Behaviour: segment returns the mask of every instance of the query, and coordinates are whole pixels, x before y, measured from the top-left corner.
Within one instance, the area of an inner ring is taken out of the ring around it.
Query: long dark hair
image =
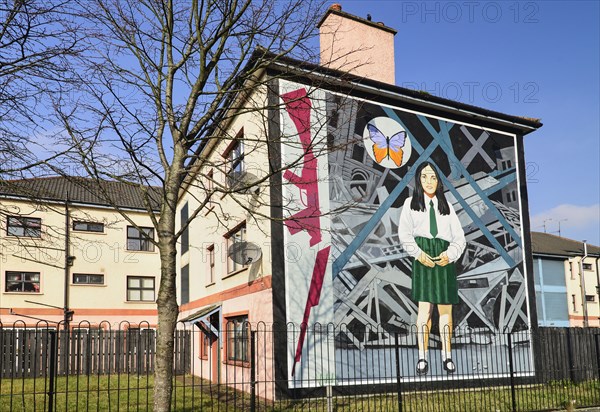
[[[415,185],[412,200],[410,206],[412,210],[421,211],[426,211],[424,198],[425,194],[420,179],[421,174],[424,168],[430,166],[434,172],[437,179],[437,186],[435,194],[438,201],[438,210],[441,215],[448,215],[450,211],[448,203],[444,195],[444,187],[436,168],[431,162],[426,161],[420,164],[417,168],[415,175]]]

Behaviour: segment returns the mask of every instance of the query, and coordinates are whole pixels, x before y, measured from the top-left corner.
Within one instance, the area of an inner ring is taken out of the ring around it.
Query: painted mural
[[[515,135],[324,92],[316,97],[297,84],[282,82],[282,100],[286,106],[281,118],[282,132],[290,142],[303,139],[301,130],[311,130],[312,145],[282,145],[283,161],[304,156],[301,165],[312,170],[313,188],[299,186],[297,179],[303,172],[300,165],[284,178],[283,198],[292,206],[286,217],[291,218],[284,236],[286,247],[286,319],[299,327],[299,335],[289,342],[288,364],[290,384],[297,387],[310,380],[312,363],[325,360],[324,384],[382,383],[390,374],[382,370],[397,353],[392,348],[398,343],[402,349],[401,375],[406,379],[497,377],[508,374],[507,353],[499,361],[488,359],[492,354],[505,353],[507,332],[525,331],[529,328],[526,275],[523,262],[523,243]],[[517,372],[532,373],[531,346],[525,340],[519,348]],[[316,322],[332,330],[320,334],[305,327]],[[298,107],[305,111],[305,122],[311,119],[311,125],[300,125]],[[293,219],[300,213],[310,213],[312,221]],[[303,257],[296,263],[290,253],[295,254]],[[311,211],[319,209],[319,222]],[[322,154],[315,157],[307,147]],[[295,101],[295,110],[287,101]]]

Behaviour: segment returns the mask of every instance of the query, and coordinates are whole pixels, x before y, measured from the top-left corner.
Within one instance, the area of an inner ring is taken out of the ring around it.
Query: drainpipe
[[[584,254],[580,261],[580,269],[581,285],[582,301],[584,321],[583,325],[585,328],[589,327],[589,321],[588,316],[586,296],[585,277],[583,266],[584,261],[587,257],[587,244],[585,239],[583,242]]]
[[[600,259],[600,257],[596,257],[596,294],[598,297],[598,327],[600,327],[600,269],[598,266],[598,262]]]
[[[63,311],[64,319],[63,317],[65,331],[69,331],[69,324],[72,318],[73,312],[69,310],[69,292],[70,272],[70,268],[73,264],[74,257],[70,255],[70,224],[69,201],[69,195],[67,191],[65,202],[65,251],[64,274],[64,294]]]

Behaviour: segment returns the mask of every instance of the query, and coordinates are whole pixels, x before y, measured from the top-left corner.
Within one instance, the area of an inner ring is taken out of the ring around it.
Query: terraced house
[[[54,327],[60,322],[68,322],[72,327],[97,328],[102,321],[106,327],[120,328],[120,322],[127,321],[130,328],[143,321],[146,328],[156,324],[155,301],[160,273],[158,252],[151,241],[155,235],[148,213],[148,208],[158,208],[158,201],[152,205],[146,204],[138,188],[128,184],[80,178],[49,177],[23,180],[4,181],[0,183],[1,244],[0,277],[0,321],[5,325],[29,327],[38,324]],[[125,219],[117,210],[126,212],[130,220]],[[105,199],[114,199],[112,204]]]

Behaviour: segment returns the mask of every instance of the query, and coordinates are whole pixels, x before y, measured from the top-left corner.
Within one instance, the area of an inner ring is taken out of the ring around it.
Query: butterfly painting
[[[383,134],[377,127],[372,124],[367,124],[367,126],[369,137],[373,143],[373,154],[377,163],[381,163],[385,159],[389,157],[397,167],[401,167],[404,153],[403,152],[403,148],[405,144],[407,133],[403,131],[396,133],[389,137]]]

